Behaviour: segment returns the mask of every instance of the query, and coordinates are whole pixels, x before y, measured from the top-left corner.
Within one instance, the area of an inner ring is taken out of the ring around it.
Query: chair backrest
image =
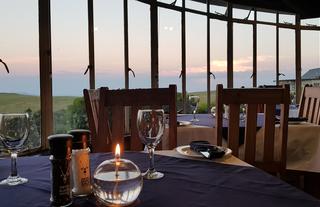
[[[89,128],[91,132],[91,138],[92,136],[91,144],[94,145],[97,138],[98,130],[98,122],[99,116],[98,118],[99,111],[100,93],[100,89],[84,89],[83,92],[85,103],[88,121]],[[103,128],[109,128],[108,122],[105,122]],[[106,141],[107,141],[108,144],[108,138]]]
[[[239,124],[240,104],[246,104],[245,129],[244,158],[246,162],[270,172],[279,172],[285,170],[286,162],[287,132],[288,134],[288,118],[290,98],[289,87],[287,84],[282,88],[260,88],[228,89],[230,88],[223,89],[223,85],[219,84],[216,89],[216,130],[217,145],[222,145],[223,111],[223,105],[229,105],[228,147],[232,150],[233,155],[238,156],[239,154]],[[264,104],[263,149],[263,156],[262,160],[256,160],[256,144],[257,122],[257,108],[259,104]],[[276,160],[274,155],[275,145],[275,120],[276,104],[280,104],[281,106],[279,137],[281,145],[280,148],[280,156],[279,160]]]
[[[99,127],[97,139],[94,143],[93,149],[95,152],[99,152],[108,150],[111,151],[116,143],[120,143],[120,145],[124,146],[125,122],[125,107],[129,106],[131,112],[130,125],[131,133],[129,147],[130,150],[144,150],[138,135],[136,120],[138,110],[144,107],[157,108],[161,108],[164,106],[169,106],[169,148],[172,149],[176,147],[177,143],[177,128],[176,95],[176,85],[170,85],[169,88],[138,89],[109,90],[106,88],[100,88],[100,108],[98,128]],[[112,122],[110,124],[111,132],[108,132],[108,128],[103,127],[103,123],[108,120]],[[111,135],[109,144],[102,140]],[[111,111],[111,117],[109,119],[110,113]],[[158,149],[162,147],[159,145]]]
[[[259,85],[258,88],[281,88],[284,86],[280,85]],[[264,112],[264,108],[263,104],[259,104],[257,110],[258,113],[263,113]]]
[[[299,117],[304,117],[308,118],[308,122],[320,125],[320,87],[317,87],[305,86],[303,90],[303,92],[300,99],[299,112]]]

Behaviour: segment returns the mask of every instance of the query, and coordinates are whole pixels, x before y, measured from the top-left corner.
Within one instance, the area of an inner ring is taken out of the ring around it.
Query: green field
[[[25,112],[25,110],[29,108],[34,112],[40,110],[40,96],[25,95],[13,93],[0,93],[0,113],[14,113]],[[68,96],[56,96],[54,97],[53,98],[53,103],[54,111],[58,111],[62,109],[66,109],[67,107],[68,106],[72,104],[74,99],[78,97]]]
[[[25,112],[25,110],[29,108],[34,112],[40,110],[40,96],[25,95],[13,93],[0,93],[0,113],[14,113]],[[53,98],[54,102],[53,107],[54,107],[54,111],[58,111],[62,109],[67,109],[68,106],[71,105],[76,97],[74,96],[56,96],[54,97]],[[196,95],[200,97],[200,101],[199,108],[207,109],[206,108],[207,96],[207,92],[191,92],[193,93],[188,93],[188,95]],[[211,104],[212,106],[215,102],[215,92],[211,92]]]

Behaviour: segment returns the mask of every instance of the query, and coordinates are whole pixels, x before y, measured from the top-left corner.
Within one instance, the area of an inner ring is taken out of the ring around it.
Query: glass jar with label
[[[73,141],[72,148],[72,192],[74,196],[85,196],[90,195],[92,191],[90,173],[90,162],[89,158],[90,150],[88,145],[90,138],[90,130],[81,129],[70,130],[69,134],[73,136],[72,143]]]

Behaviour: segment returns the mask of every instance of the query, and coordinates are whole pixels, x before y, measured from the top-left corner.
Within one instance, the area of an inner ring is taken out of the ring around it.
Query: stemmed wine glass
[[[246,117],[246,105],[245,104],[241,104],[240,107],[240,121],[244,121]]]
[[[153,110],[149,109],[151,110],[139,110],[137,116],[137,125],[139,136],[143,144],[147,147],[149,154],[149,168],[144,174],[144,178],[147,179],[158,179],[163,178],[164,174],[160,172],[157,172],[154,167],[154,152],[155,148],[160,141],[164,131],[164,111],[161,109]]]
[[[27,113],[20,114],[0,114],[0,139],[4,146],[9,152],[11,155],[11,174],[5,179],[0,182],[0,185],[8,185],[10,186],[22,184],[28,182],[28,179],[20,177],[18,174],[16,164],[17,154],[21,149],[29,134],[29,117]]]
[[[215,106],[213,106],[210,111],[213,118],[216,116],[216,110]]]
[[[190,96],[189,97],[189,102],[190,104],[193,108],[193,118],[189,121],[195,122],[200,120],[198,119],[197,119],[195,115],[197,111],[198,106],[200,99],[200,98],[201,97],[192,95]]]

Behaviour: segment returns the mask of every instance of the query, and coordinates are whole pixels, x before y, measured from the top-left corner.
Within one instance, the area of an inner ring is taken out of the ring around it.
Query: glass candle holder
[[[100,203],[107,205],[126,206],[132,204],[138,197],[142,189],[143,183],[143,179],[140,170],[134,163],[129,160],[115,158],[117,159],[107,160],[101,163],[96,169],[93,176],[94,181],[93,186],[94,194]]]

